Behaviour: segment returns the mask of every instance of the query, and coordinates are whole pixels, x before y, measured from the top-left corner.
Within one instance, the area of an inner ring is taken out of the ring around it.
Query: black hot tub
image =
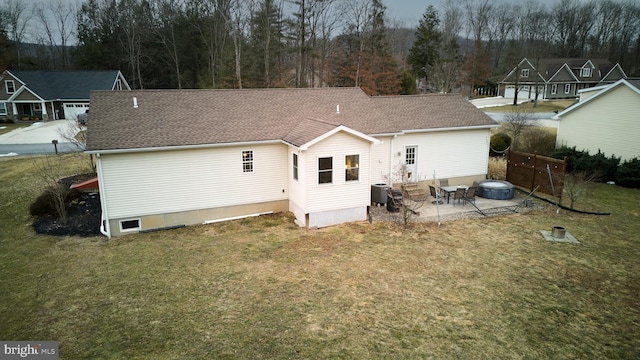
[[[490,199],[494,199],[503,200],[512,199],[514,195],[514,188],[512,184],[506,181],[498,180],[484,180],[479,182],[477,190],[477,195],[484,198]]]

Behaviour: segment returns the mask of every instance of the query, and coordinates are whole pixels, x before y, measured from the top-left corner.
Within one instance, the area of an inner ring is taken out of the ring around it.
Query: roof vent
[[[336,108],[336,114],[340,114],[340,108],[339,103]]]
[[[133,108],[138,108],[138,104],[137,97],[133,97]]]

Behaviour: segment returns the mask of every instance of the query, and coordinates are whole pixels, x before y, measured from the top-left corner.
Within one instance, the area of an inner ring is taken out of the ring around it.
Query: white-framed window
[[[571,89],[571,84],[565,84],[564,91],[565,94],[569,94]]]
[[[5,85],[6,93],[9,94],[13,94],[15,91],[15,84],[13,80],[7,80],[5,81]]]
[[[521,72],[521,77],[529,77],[530,70],[528,69],[522,69]]]
[[[135,219],[131,219],[121,220],[119,222],[120,231],[122,232],[126,232],[137,231],[141,230],[140,221],[139,217]]]
[[[40,103],[36,103],[32,106],[34,107],[34,111],[40,111],[42,110],[41,105]]]
[[[416,160],[416,147],[408,147],[406,148],[405,161],[405,165],[414,165]]]
[[[298,154],[293,153],[293,170],[292,168],[293,175],[293,179],[297,181],[298,179]]]
[[[7,115],[7,111],[6,104],[5,102],[0,102],[0,115]]]
[[[254,161],[253,151],[251,150],[247,150],[249,151],[242,151],[242,160],[243,172],[246,173],[250,173],[254,171],[253,161]]]
[[[581,71],[581,77],[591,77],[592,75],[592,68],[582,68]]]
[[[557,94],[557,84],[552,84],[551,87],[551,94]]]
[[[319,184],[328,184],[332,183],[333,163],[333,157],[324,157],[318,159],[318,174]]]
[[[359,180],[359,155],[346,155],[345,158],[345,181],[355,181]]]
[[[120,79],[117,79],[115,85],[115,89],[118,90],[122,90],[122,84]]]

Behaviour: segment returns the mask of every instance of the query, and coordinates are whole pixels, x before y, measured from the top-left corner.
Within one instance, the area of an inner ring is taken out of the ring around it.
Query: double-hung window
[[[319,184],[328,184],[332,183],[333,163],[333,158],[331,157],[318,158],[318,169],[319,173],[318,174]]]
[[[551,87],[551,94],[557,94],[557,84],[552,84]]]
[[[359,155],[346,155],[345,158],[345,181],[357,181],[359,178]]]
[[[5,102],[0,102],[0,115],[7,115],[7,111],[6,104]]]
[[[254,171],[253,162],[254,158],[253,155],[253,151],[242,151],[242,160],[243,172],[245,173],[249,173]]]
[[[592,68],[582,68],[581,71],[581,77],[591,77],[592,75]]]
[[[7,80],[5,81],[5,85],[6,93],[9,94],[13,94],[15,91],[15,84],[13,80]]]
[[[569,94],[571,89],[571,84],[565,84],[564,94],[565,92],[565,94]]]
[[[298,155],[294,153],[293,156],[293,178],[294,180],[298,180]]]

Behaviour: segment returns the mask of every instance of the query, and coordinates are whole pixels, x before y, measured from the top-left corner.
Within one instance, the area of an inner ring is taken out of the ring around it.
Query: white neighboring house
[[[366,220],[371,202],[371,184],[401,181],[393,176],[404,163],[411,172],[410,181],[430,181],[434,175],[458,183],[469,183],[486,178],[491,128],[499,125],[459,95],[437,95],[370,97],[357,88],[321,88],[313,89],[186,90],[146,90],[126,92],[95,91],[91,93],[92,124],[88,129],[87,152],[96,156],[103,217],[102,232],[108,237],[137,231],[219,221],[276,212],[293,212],[299,227],[316,228],[347,222]]]
[[[592,154],[599,150],[607,156],[621,157],[622,161],[628,160],[640,156],[640,80],[622,79],[610,85],[601,86],[583,90],[579,93],[580,101],[557,115],[555,118],[559,120],[556,146],[576,147],[577,150],[585,150]]]

